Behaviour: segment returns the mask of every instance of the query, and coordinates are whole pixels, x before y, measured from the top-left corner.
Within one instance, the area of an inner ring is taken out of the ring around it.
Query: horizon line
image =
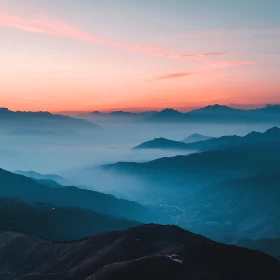
[[[143,108],[123,107],[119,107],[107,109],[103,109],[81,110],[40,110],[37,111],[33,110],[22,110],[18,109],[14,110],[4,106],[0,107],[0,109],[7,109],[12,112],[47,112],[53,114],[57,114],[73,116],[81,114],[93,113],[94,112],[105,113],[109,114],[115,112],[137,113],[152,112],[160,112],[166,109],[176,110],[180,112],[185,113],[198,109],[204,108],[209,106],[213,107],[214,106],[224,106],[235,109],[249,110],[256,109],[265,108],[269,106],[275,106],[280,105],[280,103],[257,103],[253,104],[249,103],[230,103],[226,104],[216,103],[211,104],[196,106],[169,106],[158,108]]]

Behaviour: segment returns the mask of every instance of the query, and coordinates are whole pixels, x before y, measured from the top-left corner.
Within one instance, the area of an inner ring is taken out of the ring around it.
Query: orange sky
[[[205,26],[205,15],[202,9],[198,15],[195,6],[187,9],[184,5],[184,1],[179,1],[185,9],[179,9],[169,1],[167,6],[157,6],[154,0],[150,0],[150,8],[129,6],[122,1],[117,6],[115,0],[110,7],[100,4],[79,3],[69,0],[73,4],[63,8],[63,0],[54,4],[44,1],[27,0],[23,6],[20,1],[2,1],[3,7],[0,13],[0,106],[16,110],[83,111],[120,109],[127,110],[157,110],[168,107],[179,108],[203,106],[209,104],[250,103],[280,103],[280,84],[278,76],[280,61],[279,19],[268,20],[260,27],[258,17],[261,7],[256,6],[255,14],[248,11],[236,11],[225,5],[217,10],[207,6],[207,19],[211,24]],[[235,12],[240,12],[243,20],[237,21]],[[157,11],[161,14],[160,18],[156,17]]]

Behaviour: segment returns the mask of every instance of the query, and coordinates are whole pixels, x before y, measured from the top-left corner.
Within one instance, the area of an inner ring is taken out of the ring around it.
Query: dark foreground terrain
[[[112,232],[94,236],[88,239],[70,243],[54,243],[29,235],[11,232],[1,232],[0,237],[0,280],[7,280],[73,280],[103,280],[120,279],[125,280],[149,279],[154,280],[161,279],[219,279],[223,280],[227,279],[280,279],[280,264],[278,260],[262,253],[241,248],[217,243],[174,226],[161,226],[152,224],[132,228],[125,231]]]

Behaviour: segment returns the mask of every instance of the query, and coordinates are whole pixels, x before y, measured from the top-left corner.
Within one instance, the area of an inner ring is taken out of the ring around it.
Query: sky
[[[0,0],[0,107],[7,107],[13,110],[52,111],[101,111],[120,110],[135,111],[204,106],[210,104],[257,104],[280,103],[280,30],[280,1],[238,0],[233,1],[221,0],[41,0]]]

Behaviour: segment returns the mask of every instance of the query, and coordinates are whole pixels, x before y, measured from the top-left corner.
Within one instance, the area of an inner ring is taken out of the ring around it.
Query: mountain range
[[[110,113],[103,113],[98,111],[94,111],[94,112],[83,114],[78,115],[77,118],[84,119],[91,121],[98,122],[134,122],[141,121],[144,119],[157,113],[156,111],[148,111],[140,113],[131,112],[119,111],[114,111]]]
[[[175,178],[175,175],[186,177],[191,176],[202,176],[202,174],[207,175],[207,179],[213,178],[224,175],[228,176],[231,172],[235,175],[254,174],[273,167],[276,168],[280,166],[279,158],[280,154],[280,146],[278,142],[269,142],[267,143],[249,144],[240,146],[202,152],[184,156],[167,157],[158,159],[148,162],[141,163],[133,162],[120,162],[103,166],[105,170],[132,174],[142,176],[149,175],[160,176],[171,175]]]
[[[0,116],[1,122],[0,124],[1,132],[7,132],[12,135],[16,133],[17,134],[33,136],[45,136],[50,134],[48,133],[54,134],[58,132],[61,133],[74,130],[79,131],[100,131],[100,126],[89,121],[56,114],[52,114],[48,112],[35,112],[11,111],[6,108],[0,108]]]
[[[118,230],[123,230],[133,226],[139,225],[141,223],[124,219],[117,218],[80,208],[63,207],[42,203],[27,203],[20,200],[0,197],[0,231],[11,231],[34,235],[50,240],[57,241],[72,241],[88,237],[95,234]]]
[[[48,279],[57,280],[95,280],[136,279],[158,280],[203,279],[211,280],[222,279],[234,280],[261,279],[275,280],[280,278],[280,264],[278,260],[265,254],[238,247],[217,243],[199,235],[183,230],[179,227],[150,224],[136,227],[123,231],[117,231],[98,235],[79,241],[67,243],[53,243],[34,236],[13,232],[0,232],[0,274],[2,280],[14,280],[18,279],[25,280],[31,279],[42,280]]]
[[[185,142],[171,140],[164,138],[160,137],[162,138],[156,138],[150,141],[145,142],[139,145],[132,148],[132,149],[136,150],[143,149],[157,149],[176,150],[186,150],[187,144],[183,143]]]
[[[97,212],[102,214],[120,218],[135,220],[142,222],[160,221],[158,214],[147,208],[137,203],[123,199],[119,199],[113,196],[97,192],[70,186],[50,187],[46,184],[42,184],[34,179],[19,175],[0,169],[0,196],[10,198],[20,199],[28,203],[36,203],[38,202],[55,205],[62,207],[72,207],[85,209]]]
[[[280,105],[267,105],[267,107],[259,109],[244,110],[240,109],[236,109],[226,106],[217,104],[212,106],[208,106],[185,113],[172,109],[166,109],[162,111],[147,117],[144,121],[159,122],[223,122],[256,122],[260,123],[265,122],[279,122],[280,118]]]
[[[182,142],[186,143],[189,144],[187,143],[192,143],[202,141],[208,140],[213,138],[215,137],[206,136],[199,134],[195,133],[185,138]]]
[[[278,124],[280,120],[280,105],[277,104],[273,105],[267,105],[265,108],[249,109],[248,110],[232,108],[228,106],[216,104],[217,105],[211,105],[184,113],[171,108],[167,108],[159,112],[150,111],[139,113],[119,111],[115,111],[111,113],[102,113],[97,111],[90,113],[80,115],[77,117],[99,122],[116,121],[163,122],[213,122],[217,123],[224,122],[252,122],[263,123],[268,122]]]
[[[218,138],[214,138],[206,139],[199,141],[194,141],[191,143],[186,143],[181,141],[177,141],[171,140],[164,138],[156,138],[150,141],[145,142],[133,148],[134,149],[158,149],[181,150],[190,150],[194,151],[198,150],[202,151],[218,149],[245,145],[263,143],[280,143],[280,130],[277,126],[269,129],[263,133],[253,131],[245,136],[244,137],[235,135],[231,136],[223,136]]]
[[[226,235],[233,235],[240,238],[275,238],[280,232],[279,216],[280,210],[278,200],[280,178],[278,174],[280,169],[280,147],[279,142],[265,142],[196,153],[189,155],[158,159],[146,163],[124,162],[103,166],[104,170],[120,176],[132,176],[139,179],[146,187],[145,191],[148,196],[153,195],[153,203],[161,204],[167,216],[171,217],[173,222],[183,227],[215,239],[225,241]]]
[[[20,175],[22,175],[26,177],[32,178],[36,180],[42,180],[53,181],[58,183],[62,185],[66,185],[67,183],[67,179],[66,179],[61,176],[54,174],[41,174],[37,172],[31,171],[27,171],[17,170],[12,173],[14,173]]]

